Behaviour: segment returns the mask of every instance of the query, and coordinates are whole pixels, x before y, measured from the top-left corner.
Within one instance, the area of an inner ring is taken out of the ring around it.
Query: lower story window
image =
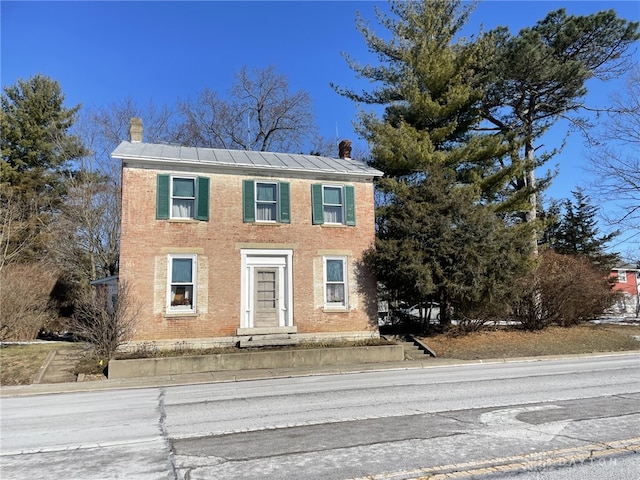
[[[324,262],[325,294],[325,307],[331,307],[346,308],[348,304],[348,298],[346,266],[346,258],[342,257],[325,257]]]
[[[173,254],[168,256],[167,312],[196,312],[196,273],[197,255]]]

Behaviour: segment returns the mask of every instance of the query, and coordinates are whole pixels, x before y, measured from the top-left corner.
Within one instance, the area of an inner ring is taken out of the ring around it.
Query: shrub
[[[586,257],[559,254],[551,250],[546,250],[541,253],[537,269],[520,282],[521,293],[514,305],[514,317],[527,330],[537,330],[553,324],[564,326],[569,326],[599,317],[615,300],[616,296],[605,272],[598,268]]]
[[[11,264],[4,267],[0,272],[0,340],[5,341],[27,341],[34,340],[40,331],[57,318],[50,302],[50,295],[57,279],[57,271],[42,263],[33,263],[31,264]]]
[[[122,281],[117,288],[117,296],[115,300],[111,297],[113,292],[107,288],[99,288],[87,287],[80,292],[73,314],[68,324],[68,328],[76,337],[92,345],[98,358],[108,360],[113,356],[118,348],[130,340],[134,331],[136,321],[140,308],[133,298],[127,285]]]

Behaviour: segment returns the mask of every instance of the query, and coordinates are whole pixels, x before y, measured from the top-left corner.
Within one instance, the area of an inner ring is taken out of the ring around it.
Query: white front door
[[[242,249],[241,301],[242,307],[240,328],[269,328],[293,326],[292,301],[292,250],[262,250]]]

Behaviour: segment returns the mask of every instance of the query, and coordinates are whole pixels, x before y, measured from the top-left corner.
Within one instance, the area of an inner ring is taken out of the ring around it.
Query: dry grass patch
[[[0,347],[0,385],[18,385],[31,384],[35,376],[44,362],[49,352],[63,348],[67,349],[76,347],[70,344],[50,343],[31,343],[27,344],[6,344]]]
[[[114,358],[119,360],[130,359],[155,358],[183,356],[194,356],[239,353],[244,353],[285,350],[293,350],[327,348],[339,348],[373,346],[388,345],[393,343],[381,338],[372,338],[353,341],[334,341],[312,342],[301,342],[295,345],[242,348],[232,346],[224,347],[194,348],[189,346],[188,342],[181,342],[172,348],[164,349],[159,349],[154,346],[153,342],[139,345],[135,350],[129,351],[117,352]]]
[[[425,343],[436,352],[439,357],[465,360],[570,354],[575,354],[640,350],[640,342],[632,337],[640,334],[640,326],[600,325],[582,325],[570,328],[550,327],[542,331],[530,332],[507,330],[487,331],[461,336],[455,336],[444,334],[424,338]]]

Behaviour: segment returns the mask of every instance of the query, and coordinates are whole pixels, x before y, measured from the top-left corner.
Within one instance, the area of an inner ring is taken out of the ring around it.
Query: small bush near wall
[[[116,299],[111,298],[110,290],[102,288],[88,288],[81,292],[77,301],[74,314],[68,323],[69,330],[79,339],[87,342],[93,346],[96,356],[106,362],[110,358],[112,358],[118,348],[130,340],[135,328],[135,324],[141,308],[132,295],[127,285],[122,281],[118,286]]]

